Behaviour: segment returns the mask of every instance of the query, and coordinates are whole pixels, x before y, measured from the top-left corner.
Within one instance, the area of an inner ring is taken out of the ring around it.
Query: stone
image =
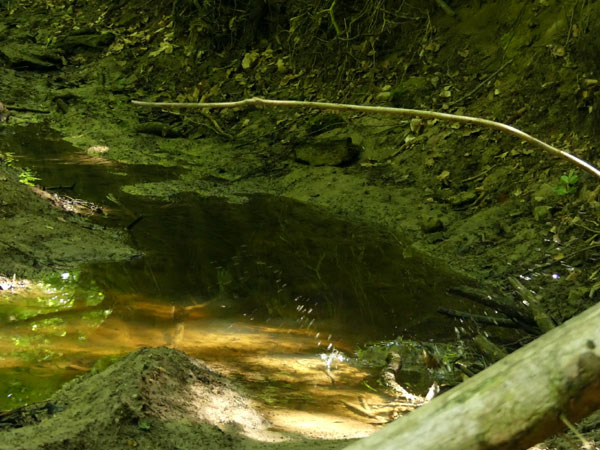
[[[419,108],[423,102],[424,103],[431,91],[431,83],[426,77],[412,77],[405,81],[404,81],[397,87],[391,91],[390,100],[393,106],[403,108]]]
[[[313,166],[346,166],[350,165],[356,161],[360,153],[360,146],[354,145],[351,138],[346,139],[324,140],[319,140],[304,144],[299,145],[295,147],[295,161]]]
[[[60,56],[57,52],[40,45],[32,44],[19,44],[14,42],[5,44],[0,47],[0,53],[8,63],[10,67],[16,70],[31,70],[46,71],[58,69],[62,66],[62,60]]]
[[[444,225],[442,221],[439,217],[435,216],[427,216],[422,219],[421,224],[421,228],[424,233],[432,233],[442,231],[444,230]]]
[[[91,50],[101,50],[109,46],[114,41],[115,37],[114,33],[107,32],[109,33],[98,33],[74,35],[66,36],[57,40],[55,46],[63,50],[66,54],[70,55],[86,49]]]
[[[464,191],[457,194],[453,195],[448,198],[448,202],[454,207],[460,207],[466,205],[475,201],[478,195],[473,191]]]

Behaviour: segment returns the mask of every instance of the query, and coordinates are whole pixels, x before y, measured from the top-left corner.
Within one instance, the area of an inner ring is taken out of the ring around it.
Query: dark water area
[[[127,229],[129,243],[141,251],[144,256],[128,262],[95,264],[55,277],[53,289],[76,292],[69,307],[85,314],[98,313],[85,331],[80,323],[60,322],[62,339],[46,339],[45,349],[56,361],[56,385],[65,380],[64,372],[80,366],[86,371],[96,358],[146,345],[171,345],[195,355],[221,363],[237,358],[241,372],[267,370],[264,363],[248,362],[249,354],[299,354],[318,357],[321,352],[342,349],[347,352],[371,340],[393,339],[398,336],[419,340],[454,338],[455,322],[436,313],[438,307],[469,309],[460,299],[447,295],[447,288],[467,282],[441,262],[416,252],[400,237],[356,223],[345,222],[319,209],[293,200],[263,195],[250,195],[245,203],[231,204],[220,198],[205,198],[192,194],[180,195],[168,201],[130,195],[120,189],[125,185],[176,178],[181,169],[120,164],[83,153],[40,125],[21,129],[7,129],[0,138],[0,151],[14,154],[14,166],[30,169],[40,179],[36,184],[57,193],[99,204],[108,214],[90,218],[99,224]],[[19,367],[24,378],[32,371]],[[66,360],[65,354],[80,355]]]
[[[182,171],[178,168],[146,165],[130,165],[118,163],[101,157],[101,154],[84,152],[63,139],[58,133],[41,124],[37,124],[24,127],[0,128],[0,152],[11,155],[14,160],[11,164],[19,168],[32,170],[39,179],[35,184],[49,191],[114,207],[106,198],[110,193],[125,184],[169,179],[177,176]]]
[[[119,189],[124,185],[175,178],[180,171],[173,168],[105,163],[78,150],[44,127],[34,126],[4,138],[4,148],[15,154],[16,165],[30,169],[41,179],[37,184],[54,192],[118,209],[106,218],[94,218],[98,222],[114,226],[125,227],[139,220],[129,231],[130,243],[145,253],[143,258],[130,262],[93,265],[83,269],[79,279],[82,283],[93,281],[107,294],[121,295],[134,293],[183,307],[214,301],[213,315],[225,316],[244,314],[261,321],[283,317],[298,319],[304,325],[315,319],[329,321],[331,326],[360,332],[362,338],[380,339],[393,338],[400,334],[417,339],[441,338],[453,335],[454,322],[435,313],[437,307],[455,307],[460,300],[446,294],[447,287],[465,282],[441,262],[419,254],[397,236],[337,219],[320,209],[288,199],[261,195],[250,196],[245,204],[229,204],[224,199],[184,195],[167,202],[129,195]],[[118,205],[108,200],[108,196],[117,199]]]
[[[144,219],[131,230],[132,241],[145,252],[145,257],[134,262],[91,266],[81,275],[95,280],[106,291],[114,290],[165,299],[181,307],[213,301],[222,308],[218,315],[247,314],[258,320],[296,317],[305,326],[312,320],[332,322],[328,325],[359,332],[364,337],[383,339],[402,334],[422,339],[452,335],[453,323],[434,312],[438,306],[455,306],[456,300],[445,294],[448,284],[460,281],[449,269],[416,253],[388,234],[337,220],[316,209],[287,199],[259,196],[250,197],[248,203],[230,206],[221,200],[182,196],[171,204],[150,204],[141,209]]]

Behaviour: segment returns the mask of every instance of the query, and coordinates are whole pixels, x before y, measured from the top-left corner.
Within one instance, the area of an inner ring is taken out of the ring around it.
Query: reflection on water
[[[149,303],[133,297],[123,300],[123,305],[111,310],[102,309],[107,305],[101,303],[86,310],[75,312],[71,303],[58,312],[52,307],[41,307],[42,313],[52,317],[35,320],[14,318],[5,323],[0,334],[0,378],[0,409],[8,409],[26,402],[44,399],[68,379],[93,369],[99,359],[124,354],[141,347],[167,345],[202,359],[218,371],[246,386],[255,398],[265,405],[265,410],[274,426],[287,431],[301,431],[306,425],[306,415],[317,413],[334,428],[341,429],[353,436],[365,435],[372,431],[373,425],[354,415],[345,404],[356,403],[359,396],[369,398],[372,403],[382,402],[382,397],[364,390],[362,382],[371,373],[348,364],[336,364],[328,372],[315,342],[315,333],[311,330],[297,328],[294,323],[288,329],[282,322],[275,328],[246,319],[231,320],[215,319],[205,315],[203,305],[198,305],[188,311],[184,318],[177,313],[178,308],[159,303]],[[51,291],[40,292],[33,303],[30,297],[4,297],[1,305],[23,303],[52,304],[58,296],[66,297],[70,295]],[[350,351],[350,345],[342,340],[331,340],[336,347]]]
[[[260,321],[280,317],[298,319],[305,326],[328,322],[329,326],[358,332],[364,337],[391,338],[400,333],[421,338],[447,336],[452,329],[452,322],[434,313],[437,307],[457,303],[444,292],[448,284],[460,281],[439,262],[426,259],[390,235],[329,217],[319,210],[290,200],[254,195],[243,205],[230,205],[219,199],[203,199],[192,196],[182,196],[172,203],[160,203],[124,198],[123,202],[145,218],[131,230],[132,239],[147,255],[141,260],[126,263],[94,266],[82,272],[82,281],[88,279],[98,284],[106,295],[135,295],[179,306],[181,315],[196,304],[206,304],[212,316],[223,317],[244,315]]]
[[[141,346],[169,345],[201,358],[228,375],[243,382],[270,408],[344,416],[346,421],[359,420],[345,405],[360,396],[375,396],[360,383],[371,374],[342,360],[328,368],[321,355],[340,350],[350,357],[355,346],[370,339],[395,338],[398,334],[417,339],[442,338],[453,335],[453,322],[435,313],[437,306],[460,308],[460,301],[445,294],[447,286],[463,282],[440,262],[423,257],[393,235],[336,219],[315,208],[287,199],[251,195],[245,204],[228,205],[224,200],[185,195],[165,203],[122,193],[121,185],[176,175],[165,168],[98,164],[59,140],[47,141],[40,131],[26,136],[13,136],[11,147],[20,163],[33,169],[45,186],[70,186],[67,195],[106,204],[108,195],[122,211],[97,221],[123,227],[134,217],[143,218],[129,231],[131,242],[145,253],[145,257],[125,263],[91,265],[76,273],[58,274],[45,289],[22,296],[4,297],[0,300],[0,377],[12,383],[0,382],[0,410],[44,397],[65,380],[90,369],[99,357],[126,353]],[[271,419],[279,424],[296,422],[284,415]]]

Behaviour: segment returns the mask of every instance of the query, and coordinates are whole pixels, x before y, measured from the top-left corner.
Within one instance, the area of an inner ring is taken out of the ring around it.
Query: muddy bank
[[[19,182],[19,170],[0,166],[0,181],[2,185],[0,192],[0,273],[11,278],[14,274],[19,278],[34,278],[60,270],[72,268],[84,263],[94,261],[116,261],[130,259],[139,253],[124,243],[125,234],[119,231],[94,225],[82,217],[59,208],[46,198],[33,191],[31,187]]]
[[[349,441],[344,439],[330,442],[322,435],[315,441],[290,434],[272,431],[269,422],[253,402],[222,376],[212,371],[201,362],[175,350],[165,348],[149,349],[145,348],[132,353],[98,374],[74,380],[66,385],[46,402],[27,406],[0,417],[0,428],[2,432],[1,449],[102,449],[131,448],[190,449],[252,449],[267,448],[284,449],[311,448],[328,449],[343,448]]]

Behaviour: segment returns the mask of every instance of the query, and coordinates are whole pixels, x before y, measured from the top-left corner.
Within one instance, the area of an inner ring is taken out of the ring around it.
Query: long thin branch
[[[456,13],[454,11],[444,0],[435,0],[438,5],[444,10],[444,12],[450,16],[455,16]]]
[[[493,317],[481,315],[473,314],[461,311],[454,310],[445,308],[438,308],[437,312],[443,315],[450,317],[468,320],[471,320],[479,324],[490,325],[502,327],[513,328],[519,328],[520,326],[518,323],[510,319],[498,317]]]
[[[181,103],[132,101],[134,105],[162,108],[185,108],[189,109],[216,108],[236,108],[252,106],[263,106],[287,108],[312,108],[322,110],[330,110],[385,114],[399,116],[421,117],[427,119],[435,119],[468,124],[473,124],[507,133],[544,150],[551,152],[555,155],[566,159],[576,164],[600,179],[600,170],[589,163],[567,152],[550,145],[518,129],[506,124],[490,120],[474,117],[422,110],[376,106],[367,106],[322,102],[266,99],[254,97],[240,101],[228,102],[204,103]]]
[[[458,287],[451,287],[448,289],[448,293],[468,299],[482,305],[498,311],[507,316],[520,322],[524,322],[530,325],[535,325],[535,322],[531,316],[531,312],[527,309],[518,307],[510,303],[505,299],[496,294],[497,301],[483,290],[466,286],[460,286]]]

